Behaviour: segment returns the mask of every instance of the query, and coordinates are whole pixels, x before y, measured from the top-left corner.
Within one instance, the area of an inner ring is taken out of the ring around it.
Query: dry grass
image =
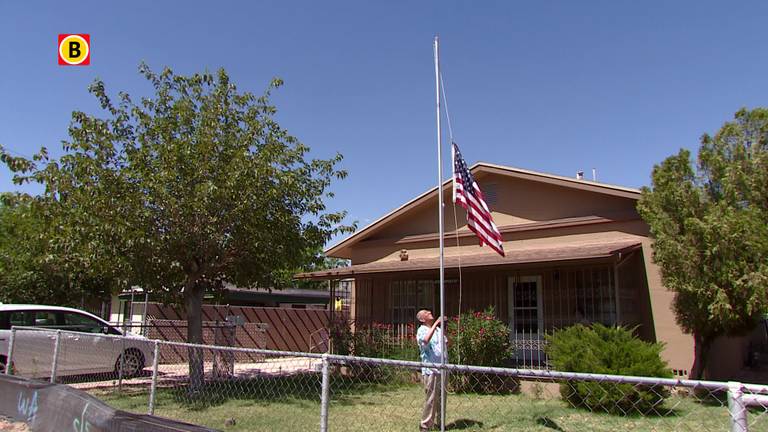
[[[619,416],[571,408],[555,397],[535,398],[524,394],[502,395],[450,394],[448,398],[447,425],[449,430],[484,431],[506,431],[510,430],[587,432],[592,431],[721,431],[730,429],[728,409],[716,402],[707,404],[685,396],[674,396],[667,400],[665,414],[653,417],[631,416]],[[319,389],[313,379],[303,381],[295,379],[284,383],[276,382],[262,383],[241,394],[213,398],[193,404],[180,397],[180,390],[159,389],[156,405],[156,415],[230,431],[318,430],[320,417]],[[422,390],[418,385],[354,387],[348,384],[332,388],[333,399],[329,409],[329,426],[335,431],[359,430],[374,431],[412,431],[417,429],[422,401]],[[121,395],[109,392],[97,392],[96,395],[115,407],[136,412],[146,412],[147,392]],[[750,415],[750,430],[768,430],[768,414],[761,410]],[[253,390],[260,390],[260,395],[253,394]],[[283,393],[275,392],[279,387]]]

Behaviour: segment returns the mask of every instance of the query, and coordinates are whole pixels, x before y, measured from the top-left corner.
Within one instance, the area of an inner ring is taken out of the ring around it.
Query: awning
[[[641,245],[636,239],[595,243],[570,243],[558,246],[531,246],[515,247],[513,242],[511,249],[506,251],[506,256],[502,257],[491,251],[479,254],[457,256],[453,255],[445,255],[444,264],[445,268],[461,268],[481,267],[519,264],[573,261],[608,258],[637,249]],[[313,272],[302,273],[295,275],[295,279],[313,279],[318,280],[344,278],[367,274],[387,273],[432,270],[439,268],[439,257],[431,258],[417,258],[404,261],[394,260],[374,262]]]

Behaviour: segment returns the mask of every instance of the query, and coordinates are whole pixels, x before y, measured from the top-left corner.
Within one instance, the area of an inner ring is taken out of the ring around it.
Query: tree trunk
[[[202,306],[204,291],[203,287],[190,277],[185,285],[185,291],[184,295],[187,320],[187,342],[193,344],[202,344]],[[189,374],[190,384],[189,391],[192,396],[199,394],[202,390],[204,385],[204,374],[203,351],[201,348],[196,348],[188,347],[189,367]]]
[[[699,380],[703,379],[706,368],[707,361],[712,342],[711,338],[697,334],[694,334],[695,348],[695,356],[693,365],[692,365],[690,377],[695,380]]]

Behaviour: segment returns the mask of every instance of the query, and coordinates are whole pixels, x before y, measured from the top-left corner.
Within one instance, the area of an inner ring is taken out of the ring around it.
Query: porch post
[[[620,291],[619,286],[619,269],[618,262],[613,264],[614,272],[614,282],[615,304],[615,312],[616,316],[614,325],[618,325],[621,323],[620,310],[620,299],[619,295]]]
[[[332,280],[328,278],[329,294],[329,303],[328,303],[330,310],[330,318],[331,322],[333,322],[335,317],[335,288]]]

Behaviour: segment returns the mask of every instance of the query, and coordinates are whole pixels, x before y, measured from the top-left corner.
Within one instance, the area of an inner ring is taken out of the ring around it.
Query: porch
[[[533,242],[526,246],[521,243],[502,257],[487,252],[473,255],[446,255],[445,260],[445,315],[452,316],[471,310],[479,311],[493,306],[498,318],[507,323],[515,353],[511,363],[527,367],[546,367],[546,357],[543,351],[545,335],[574,324],[599,322],[608,325],[619,325],[635,328],[638,336],[647,341],[656,341],[642,248],[637,238],[619,238],[572,240],[559,246],[547,242],[540,245]],[[350,304],[350,315],[356,327],[384,324],[390,327],[393,339],[412,338],[417,323],[415,317],[418,310],[427,308],[439,313],[439,261],[437,256],[409,259],[406,251],[398,260],[385,260],[297,275],[301,279],[355,279]]]
[[[445,294],[445,315],[454,316],[472,310],[476,311],[493,307],[498,318],[508,323],[510,340],[515,350],[511,365],[529,368],[547,367],[547,360],[544,351],[545,335],[570,325],[598,323],[636,328],[636,333],[644,340],[655,341],[650,303],[641,248],[634,247],[600,257],[586,257],[581,259],[527,263],[516,263],[446,269]],[[387,323],[395,344],[398,340],[412,338],[416,324],[415,315],[419,309],[439,310],[439,274],[436,269],[359,275],[355,277],[352,314],[356,327]]]

